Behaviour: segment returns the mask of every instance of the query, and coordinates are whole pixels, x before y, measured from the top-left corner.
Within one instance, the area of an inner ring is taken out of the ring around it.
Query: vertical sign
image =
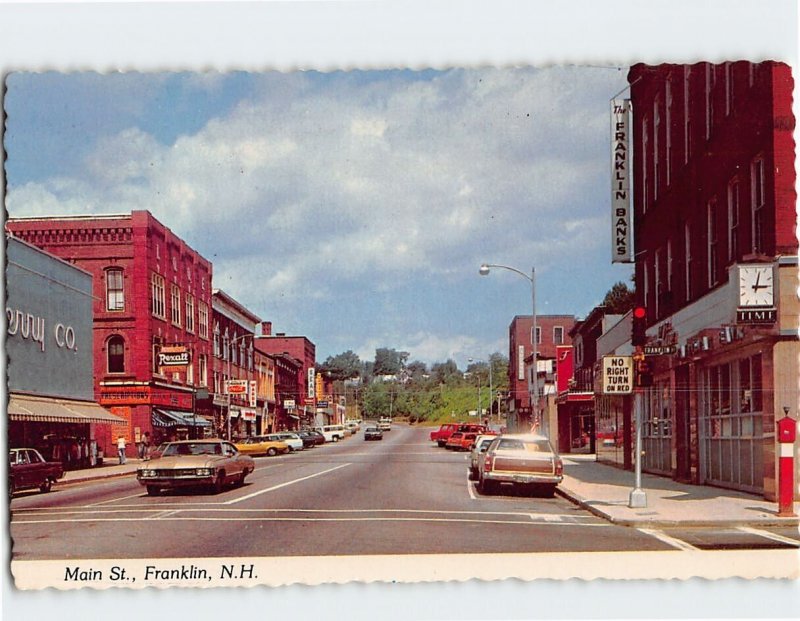
[[[612,235],[612,263],[632,263],[631,238],[632,229],[631,224],[631,205],[630,178],[632,167],[630,144],[630,99],[612,99],[611,104],[611,134],[612,138],[611,169],[612,177],[611,181]]]
[[[249,406],[253,408],[257,407],[257,384],[256,380],[249,380]]]
[[[311,367],[308,369],[307,384],[307,397],[314,400],[316,393],[315,368]]]
[[[557,392],[561,393],[569,389],[569,382],[573,377],[574,373],[573,350],[573,346],[569,345],[560,345],[556,347],[556,354],[557,358],[556,365]]]
[[[525,357],[524,346],[518,346],[518,359],[517,363],[518,375],[518,380],[525,380],[525,367],[524,363]]]

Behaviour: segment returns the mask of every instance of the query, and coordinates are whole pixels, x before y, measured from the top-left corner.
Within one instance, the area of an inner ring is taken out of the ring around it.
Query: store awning
[[[183,412],[154,408],[152,418],[153,424],[160,427],[168,427],[183,426],[210,427],[211,423],[202,416],[195,416],[188,412]]]
[[[50,398],[16,394],[11,393],[8,408],[9,419],[15,421],[51,422],[70,423],[91,423],[128,424],[125,419],[115,415],[95,402]]]

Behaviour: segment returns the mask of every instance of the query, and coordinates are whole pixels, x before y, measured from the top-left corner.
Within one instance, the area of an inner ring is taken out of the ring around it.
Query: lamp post
[[[488,400],[490,412],[490,418],[491,416],[491,410],[493,406],[493,382],[492,371],[491,356],[488,365],[488,369],[489,373],[488,377],[489,381],[489,398]],[[481,363],[486,361],[476,359],[468,358],[468,362],[470,363],[476,362]],[[479,385],[479,391],[478,410],[479,415],[480,413],[480,383]]]
[[[534,424],[538,417],[538,413],[533,410],[537,408],[538,394],[538,364],[537,359],[536,318],[535,287],[535,267],[531,268],[530,276],[518,269],[504,265],[483,263],[479,269],[479,274],[486,277],[490,272],[490,268],[496,268],[503,269],[514,272],[529,281],[531,288],[532,312],[532,330],[531,334],[532,348],[533,376],[532,380],[531,399],[532,417]]]

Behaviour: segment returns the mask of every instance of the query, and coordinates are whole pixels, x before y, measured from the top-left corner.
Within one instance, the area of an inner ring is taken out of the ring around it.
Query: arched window
[[[124,347],[124,339],[120,336],[116,335],[109,338],[107,342],[107,367],[109,373],[125,373]]]

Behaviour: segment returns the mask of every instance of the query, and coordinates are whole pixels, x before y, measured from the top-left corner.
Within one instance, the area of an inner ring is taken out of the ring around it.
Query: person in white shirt
[[[126,448],[126,441],[124,436],[119,436],[117,442],[118,451],[119,457],[119,464],[121,465],[126,463],[126,456],[125,452]]]

